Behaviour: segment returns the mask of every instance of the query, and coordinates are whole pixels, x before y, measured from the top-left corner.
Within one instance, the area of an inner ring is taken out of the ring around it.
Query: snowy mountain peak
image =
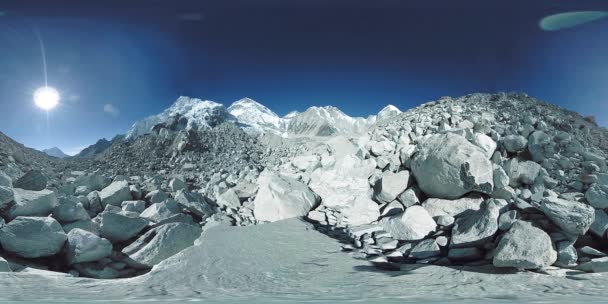
[[[383,120],[389,118],[399,115],[401,112],[398,108],[394,106],[389,104],[380,111],[377,115],[377,121]]]
[[[249,98],[244,98],[235,102],[227,109],[229,113],[237,119],[239,123],[246,125],[246,127],[256,129],[256,131],[271,131],[280,133],[285,126],[285,122],[275,113],[265,106]]]
[[[180,96],[172,105],[160,114],[150,116],[134,124],[127,134],[126,138],[132,138],[149,133],[154,126],[160,123],[166,122],[170,117],[178,117],[186,121],[186,129],[201,129],[213,127],[225,121],[233,119],[222,104],[207,100],[203,100],[196,98],[192,98],[184,96]]]

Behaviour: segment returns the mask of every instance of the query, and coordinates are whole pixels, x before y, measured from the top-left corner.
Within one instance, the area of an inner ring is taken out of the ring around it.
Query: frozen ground
[[[365,303],[425,303],[442,302],[481,303],[495,302],[502,303],[540,303],[605,302],[608,285],[608,275],[596,274],[573,274],[563,273],[561,277],[532,273],[495,273],[489,268],[453,268],[433,266],[411,266],[397,272],[378,271],[367,263],[341,251],[339,242],[314,230],[311,225],[296,218],[271,224],[245,227],[214,227],[203,235],[199,244],[163,262],[148,274],[137,278],[118,280],[99,280],[21,273],[9,273],[0,275],[0,303],[28,302],[37,303],[86,303],[158,302],[253,303],[333,303],[342,302]]]

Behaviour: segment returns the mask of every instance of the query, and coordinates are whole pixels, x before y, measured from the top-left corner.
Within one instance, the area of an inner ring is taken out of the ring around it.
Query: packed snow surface
[[[64,274],[56,275],[34,270],[28,272],[0,274],[0,303],[82,303],[107,302],[116,303],[153,302],[258,303],[433,303],[447,302],[470,303],[547,303],[604,302],[608,276],[604,274],[576,274],[566,271],[551,275],[528,272],[504,272],[500,274],[489,268],[427,266],[423,265],[404,265],[401,271],[382,271],[341,251],[341,245],[335,240],[314,230],[313,226],[296,218],[270,224],[242,227],[215,227],[207,230],[199,240],[198,244],[159,264],[148,274],[131,279],[99,280],[70,277]]]

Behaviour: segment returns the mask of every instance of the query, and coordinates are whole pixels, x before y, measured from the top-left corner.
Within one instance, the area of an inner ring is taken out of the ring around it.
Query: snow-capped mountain
[[[375,116],[371,116],[367,118],[357,117],[350,117],[337,108],[332,106],[327,106],[323,107],[312,107],[302,113],[293,116],[288,126],[288,134],[298,136],[329,136],[341,134],[347,134],[352,135],[365,133],[375,122]]]
[[[394,106],[389,104],[384,108],[377,114],[376,119],[378,121],[384,120],[389,118],[394,117],[402,113],[398,108]]]
[[[236,118],[243,128],[256,132],[264,132],[283,133],[286,129],[286,121],[268,108],[252,99],[248,98],[244,98],[235,102],[231,105],[227,109],[230,114]]]
[[[132,138],[149,133],[155,125],[165,122],[173,118],[178,118],[185,123],[185,129],[199,129],[210,128],[226,121],[233,121],[234,119],[222,104],[211,101],[181,96],[177,100],[173,105],[161,113],[156,115],[150,116],[140,121],[136,122],[128,132],[126,138]]]
[[[402,112],[394,106],[390,105],[381,110],[377,115],[371,115],[366,118],[349,116],[334,106],[312,107],[303,112],[293,111],[283,117],[279,116],[264,105],[250,98],[244,98],[234,102],[226,109],[222,104],[211,101],[181,96],[171,107],[159,114],[148,117],[135,123],[126,135],[127,139],[150,133],[154,127],[160,124],[170,125],[178,129],[198,129],[211,128],[227,121],[232,121],[249,133],[256,134],[272,133],[282,136],[321,136],[344,135],[357,135],[365,133],[378,120],[386,119],[397,115]]]
[[[56,147],[52,147],[54,148],[45,149],[41,151],[50,156],[51,156],[59,158],[64,158],[69,156],[63,152],[63,151]]]

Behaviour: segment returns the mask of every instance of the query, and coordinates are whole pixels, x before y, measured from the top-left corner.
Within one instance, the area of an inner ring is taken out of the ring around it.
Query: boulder
[[[590,232],[597,237],[601,238],[602,239],[606,237],[606,232],[608,229],[608,216],[604,210],[600,209],[595,209],[594,221],[593,222],[589,229],[589,233]]]
[[[259,189],[256,197],[253,203],[253,212],[257,220],[272,222],[295,217],[304,216],[311,210],[315,208],[321,199],[306,185],[292,178],[284,176],[265,170],[258,178]]]
[[[416,259],[424,259],[440,255],[440,248],[435,239],[427,239],[420,242],[415,246],[414,246],[410,252],[410,256]]]
[[[381,179],[376,182],[374,186],[374,199],[379,203],[389,203],[396,199],[398,195],[406,190],[410,183],[410,175],[409,171],[406,170],[394,173],[390,171],[385,171],[382,175]]]
[[[99,192],[99,196],[101,201],[102,206],[105,208],[106,205],[121,206],[122,202],[125,201],[131,200],[132,198],[129,186],[126,181],[115,181],[108,186],[104,188]]]
[[[608,208],[608,185],[604,185],[595,183],[589,187],[585,194],[585,197],[588,203],[592,206],[599,209],[604,209]]]
[[[519,216],[519,214],[517,210],[510,210],[500,215],[498,222],[498,227],[501,231],[505,231],[509,230],[513,223],[518,220]]]
[[[557,243],[557,249],[558,257],[555,263],[557,266],[564,267],[569,267],[576,266],[578,258],[578,254],[571,241],[562,241]]]
[[[111,179],[97,174],[91,174],[89,175],[81,175],[77,177],[73,183],[75,187],[85,186],[94,191],[100,191],[110,184]]]
[[[175,215],[180,214],[181,210],[178,204],[174,199],[168,199],[163,202],[154,204],[144,210],[140,215],[140,217],[144,218],[157,223],[167,219]]]
[[[502,139],[502,143],[506,151],[513,153],[519,152],[525,149],[527,145],[528,141],[526,138],[520,135],[507,135]]]
[[[541,209],[546,216],[566,233],[573,236],[584,235],[592,224],[594,220],[595,213],[594,208],[579,202],[566,200],[554,197],[544,197],[541,204]]]
[[[68,223],[83,220],[89,220],[90,216],[82,204],[72,197],[60,197],[58,205],[53,209],[52,213],[52,217],[61,223]]]
[[[195,240],[201,236],[202,229],[197,225],[182,223],[168,223],[155,228],[147,232],[131,244],[123,249],[122,252],[127,255],[133,260],[143,265],[151,267],[172,256],[186,248],[193,245]]]
[[[316,155],[304,155],[302,156],[298,156],[294,157],[291,163],[297,170],[302,171],[312,171],[317,168],[321,166],[320,158]]]
[[[42,190],[46,188],[48,179],[38,170],[30,170],[24,175],[18,179],[13,183],[13,187],[23,189],[25,190],[38,191]]]
[[[405,208],[412,206],[416,204],[420,203],[419,197],[418,196],[419,192],[415,187],[411,187],[403,192],[397,196],[397,200],[402,203]]]
[[[148,225],[148,221],[146,219],[140,218],[137,213],[125,211],[115,212],[104,211],[101,218],[101,236],[113,242],[122,242],[132,238],[136,235]]]
[[[493,189],[493,175],[492,164],[482,149],[472,144],[464,137],[454,134],[447,133],[431,135],[422,140],[418,147],[418,152],[414,157],[411,164],[411,170],[421,190],[430,197],[450,199],[456,199],[472,191],[490,194]]]
[[[150,202],[151,204],[158,203],[159,203],[165,200],[169,197],[164,191],[160,190],[156,190],[149,192],[145,197],[146,201]]]
[[[87,231],[99,236],[101,232],[100,224],[94,221],[90,220],[81,220],[79,221],[62,224],[63,230],[66,232],[64,233],[68,233],[72,230],[77,228],[80,229]]]
[[[137,213],[141,213],[146,209],[145,205],[146,205],[145,201],[139,200],[135,200],[133,201],[123,201],[121,205],[121,209],[124,211],[128,211]]]
[[[10,265],[4,258],[0,257],[0,272],[12,272]]]
[[[7,175],[7,174],[0,170],[0,187],[7,187],[11,188],[13,187],[13,183],[11,177]]]
[[[187,185],[182,178],[178,177],[173,177],[169,182],[169,187],[173,193],[174,192],[187,188]]]
[[[3,210],[7,208],[14,199],[14,192],[12,188],[13,187],[1,186],[0,187],[0,210]]]
[[[423,207],[415,205],[408,208],[403,213],[396,215],[384,218],[379,222],[385,231],[389,232],[394,239],[410,241],[417,240],[421,240],[435,230],[437,226],[433,219]]]
[[[20,216],[3,226],[0,230],[0,243],[5,251],[9,252],[24,258],[36,258],[54,255],[60,252],[67,238],[61,226],[55,219],[48,217],[30,217]]]
[[[469,210],[479,210],[481,205],[484,201],[481,196],[469,196],[454,200],[430,198],[423,202],[422,206],[433,218],[444,215],[453,217],[457,217],[463,213]]]
[[[235,209],[240,207],[241,206],[241,202],[239,197],[233,188],[227,190],[219,196],[217,197],[216,202],[217,205],[224,208],[233,208]]]
[[[529,185],[533,184],[540,172],[541,166],[535,162],[529,161],[520,161],[515,158],[513,158],[505,163],[504,169],[509,177],[509,185],[512,187],[516,187],[521,184],[525,184]]]
[[[450,247],[458,248],[483,246],[487,242],[491,241],[498,230],[498,220],[500,207],[494,199],[490,199],[483,202],[479,210],[469,212],[456,220],[452,232]]]
[[[339,209],[344,221],[343,226],[357,226],[361,225],[368,224],[377,220],[380,216],[379,207],[377,203],[368,198],[362,197],[358,197],[348,204]]]
[[[214,214],[216,211],[214,207],[202,194],[195,192],[189,192],[185,190],[181,190],[176,193],[175,197],[175,201],[182,207],[187,209],[194,214],[204,219]]]
[[[47,190],[35,191],[19,189],[20,188],[13,188],[14,196],[14,200],[15,204],[10,207],[6,212],[6,215],[10,220],[18,216],[48,216],[58,203],[58,199],[56,195],[53,191]]]
[[[553,247],[551,239],[547,233],[540,229],[533,226],[530,223],[518,220],[514,223],[507,233],[503,236],[498,245],[493,260],[494,267],[511,267],[521,269],[538,269],[552,265],[557,259],[557,253]]]
[[[112,244],[106,239],[100,237],[90,232],[76,228],[70,231],[67,236],[66,256],[69,264],[97,261],[110,256],[112,251]]]

